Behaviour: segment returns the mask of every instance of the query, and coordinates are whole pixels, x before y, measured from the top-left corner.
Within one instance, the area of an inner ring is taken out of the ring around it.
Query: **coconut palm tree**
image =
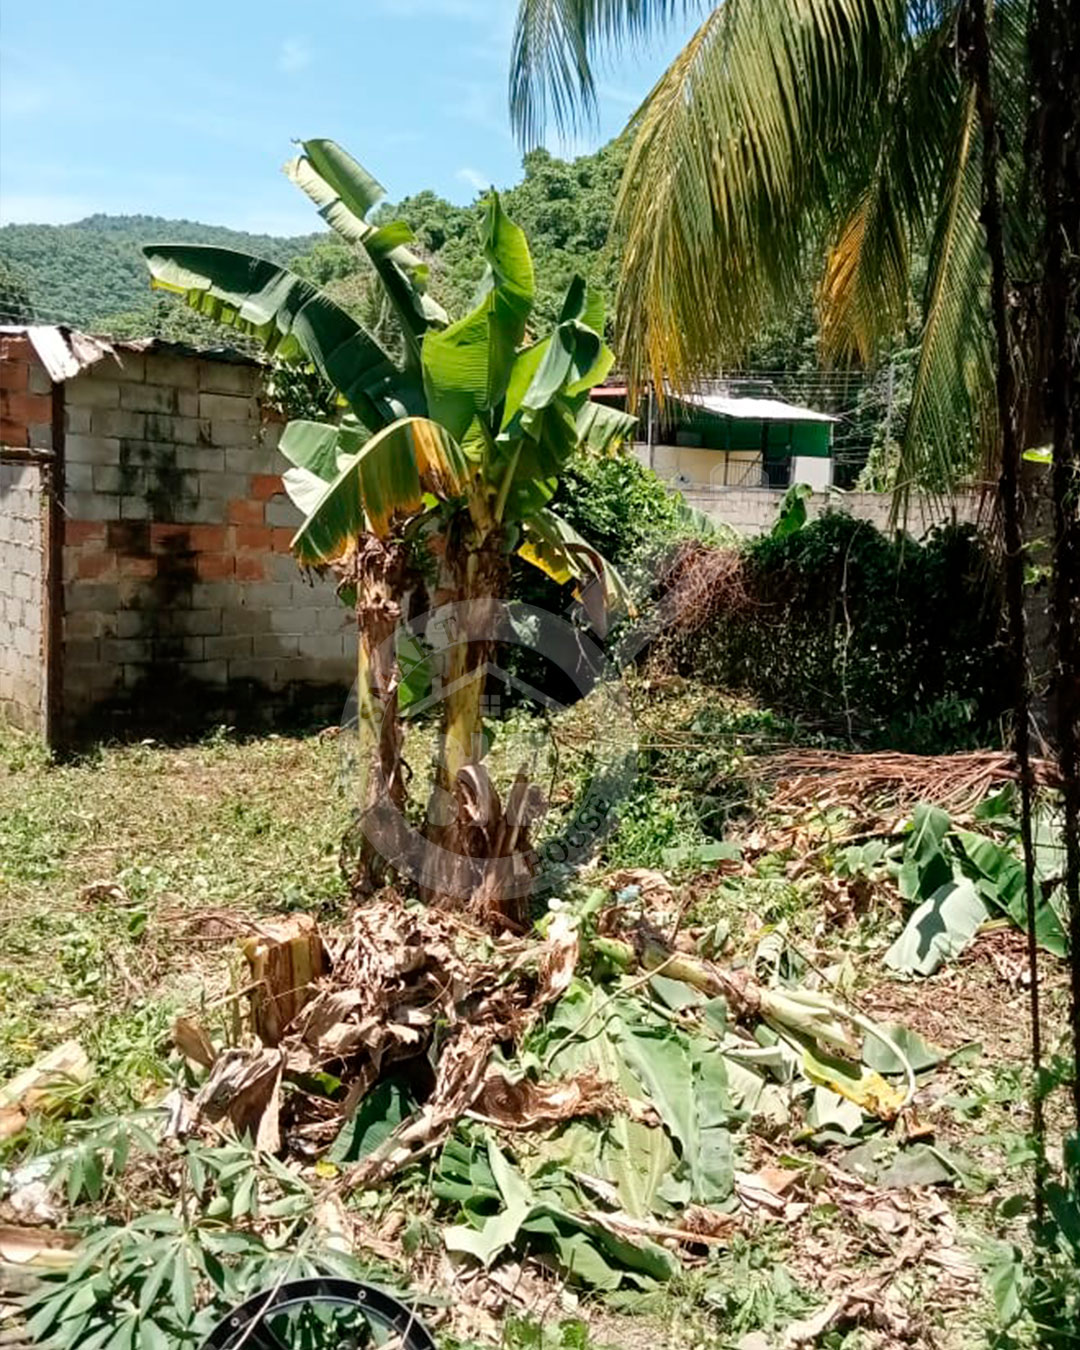
[[[968,49],[964,0],[590,0],[519,0],[509,99],[517,131],[527,145],[539,140],[550,117],[563,130],[580,128],[596,110],[596,61],[684,23],[688,13],[700,12],[702,22],[630,120],[632,144],[615,214],[623,252],[615,342],[632,380],[686,385],[742,352],[766,319],[783,312],[810,284],[818,289],[823,360],[873,362],[910,313],[912,253],[925,251],[929,259],[922,301],[921,354],[897,478],[899,485],[947,486],[974,464],[974,449],[993,444],[993,349],[987,299],[987,264],[981,223],[981,135]],[[994,12],[997,79],[1007,153],[1002,166],[1015,274],[1025,276],[1026,223],[1023,165],[1025,7],[1016,0],[999,0]]]
[[[292,466],[283,481],[306,517],[292,544],[301,565],[336,569],[359,621],[358,712],[368,744],[359,805],[362,820],[405,811],[397,629],[411,594],[424,587],[422,573],[434,570],[434,602],[454,605],[461,630],[446,648],[436,789],[443,797],[442,819],[428,830],[445,870],[424,880],[429,890],[460,899],[466,890],[483,918],[521,919],[522,888],[506,895],[505,872],[482,864],[526,849],[525,783],[504,809],[481,764],[483,682],[495,639],[494,604],[508,594],[513,552],[561,582],[575,580],[594,623],[622,598],[621,582],[602,557],[549,507],[563,466],[580,449],[603,454],[630,432],[635,418],[589,401],[589,390],[608,373],[615,357],[603,341],[603,301],[578,278],[570,285],[556,329],[538,341],[528,331],[536,284],[525,234],[506,216],[494,191],[487,200],[480,242],[486,266],[473,311],[453,324],[426,294],[426,269],[412,250],[412,233],[402,221],[376,227],[365,219],[383,191],[361,166],[332,141],[311,140],[285,169],[341,237],[363,253],[385,291],[401,332],[401,356],[395,360],[359,322],[311,284],[270,261],[212,247],[156,244],[144,248],[154,286],[180,295],[194,308],[260,341],[278,360],[310,363],[338,391],[344,414],[339,422],[291,421],[279,445]],[[375,885],[383,869],[368,830],[362,883]],[[458,868],[455,859],[481,863],[480,868]]]

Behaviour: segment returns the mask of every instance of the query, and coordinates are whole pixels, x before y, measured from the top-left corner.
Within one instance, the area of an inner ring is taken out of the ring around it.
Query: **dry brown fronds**
[[[663,567],[658,579],[666,622],[666,634],[677,639],[697,634],[720,616],[744,612],[753,603],[746,587],[743,556],[737,549],[716,547],[695,539],[688,539],[679,544]]]
[[[830,803],[862,806],[873,805],[906,808],[925,801],[958,813],[970,811],[991,792],[1017,779],[1013,756],[1000,751],[976,751],[937,756],[884,752],[860,753],[798,749],[763,757],[753,768],[759,780],[776,785],[772,803],[779,807],[802,807],[827,797]],[[1059,785],[1055,769],[1048,760],[1033,760],[1036,785],[1054,788]]]

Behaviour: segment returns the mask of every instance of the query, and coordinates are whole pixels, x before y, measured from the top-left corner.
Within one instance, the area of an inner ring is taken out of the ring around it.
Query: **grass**
[[[339,782],[340,741],[320,734],[239,740],[224,730],[193,744],[106,746],[71,762],[52,762],[30,738],[0,729],[0,1082],[70,1036],[81,1039],[95,1073],[74,1114],[105,1116],[157,1100],[177,1072],[163,1052],[175,1013],[201,1007],[212,1020],[241,974],[236,939],[254,917],[304,909],[329,922],[342,916],[345,897],[336,859],[349,808]],[[894,894],[873,856],[843,856],[828,845],[838,820],[770,821],[745,770],[750,757],[800,733],[768,713],[677,683],[632,688],[642,761],[618,830],[602,845],[606,867],[663,867],[665,850],[737,836],[755,859],[738,874],[689,864],[676,878],[688,925],[721,933],[725,960],[753,962],[760,938],[779,928],[791,942],[786,958],[837,971],[871,1015],[903,1022],[961,1055],[936,1076],[941,1094],[928,1108],[940,1141],[970,1154],[982,1188],[952,1192],[948,1204],[963,1247],[1024,1240],[1024,1215],[1006,1202],[1023,1186],[1028,1131],[1025,1006],[1023,989],[1004,990],[988,943],[955,969],[915,986],[884,979],[879,957],[900,921]],[[623,1317],[609,1305],[576,1305],[568,1292],[556,1308],[505,1327],[503,1350],[726,1349],[754,1332],[763,1346],[821,1303],[824,1275],[857,1277],[866,1252],[882,1253],[856,1216],[821,1207],[795,1226],[764,1222]],[[927,1342],[949,1349],[996,1342],[989,1294],[956,1312],[936,1310],[932,1269],[914,1277],[909,1296],[926,1308]],[[558,725],[558,779],[549,789],[557,814],[590,773],[589,734],[572,709]],[[44,1118],[8,1148],[13,1160],[54,1148],[66,1137],[61,1122]],[[517,716],[495,743],[509,774],[537,727]],[[1050,1052],[1063,1052],[1064,986],[1054,975],[1046,994]],[[823,1344],[854,1350],[877,1343],[859,1328],[830,1334]],[[781,1148],[806,1149],[799,1140],[773,1140],[741,1164],[751,1171]]]
[[[198,1002],[208,993],[203,952],[247,916],[299,909],[331,913],[345,897],[337,866],[338,843],[347,821],[346,801],[336,788],[337,742],[317,736],[236,740],[224,731],[182,748],[153,744],[104,747],[71,762],[53,763],[28,737],[0,730],[0,1078],[5,1078],[69,1036],[83,1038],[110,1106],[139,1100],[160,1081],[158,1046],[176,1008]]]

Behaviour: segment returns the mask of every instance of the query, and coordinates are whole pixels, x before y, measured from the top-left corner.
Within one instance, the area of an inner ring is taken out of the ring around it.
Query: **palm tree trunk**
[[[1041,1076],[1041,1041],[1035,901],[1035,864],[1032,831],[1033,780],[1030,739],[1030,691],[1024,599],[1024,545],[1020,486],[1022,418],[1016,368],[1016,344],[1010,316],[1016,310],[1008,273],[999,174],[1001,143],[993,86],[988,0],[969,0],[962,12],[961,58],[973,83],[983,138],[983,219],[991,268],[991,303],[996,345],[996,396],[1001,439],[1001,467],[999,490],[1005,545],[1005,583],[1014,689],[1014,745],[1021,799],[1020,823],[1024,858],[1033,1073],[1032,1106],[1036,1161],[1035,1203],[1037,1220],[1041,1225],[1046,1171],[1045,1136]]]
[[[1055,648],[1053,690],[1054,731],[1062,782],[1063,834],[1066,855],[1065,886],[1070,922],[1072,1027],[1074,1048],[1073,1106],[1080,1130],[1080,32],[1077,5],[1055,0],[1038,0],[1031,43],[1037,114],[1037,145],[1041,161],[1045,243],[1042,301],[1049,346],[1048,409],[1053,435],[1052,493],[1054,514],[1051,613]]]

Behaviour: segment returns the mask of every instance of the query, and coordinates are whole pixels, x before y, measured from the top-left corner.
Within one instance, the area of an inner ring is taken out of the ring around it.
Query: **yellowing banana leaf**
[[[422,356],[424,382],[430,415],[447,427],[451,434],[460,441],[476,414],[496,408],[506,394],[517,351],[524,338],[535,289],[533,266],[524,232],[506,217],[497,194],[489,195],[482,232],[482,246],[488,264],[474,311],[442,331],[429,330],[424,338]]]
[[[886,1121],[894,1120],[905,1101],[905,1090],[892,1085],[877,1072],[823,1055],[818,1055],[804,1043],[803,1048],[803,1069],[810,1081],[825,1087],[852,1102],[870,1114]]]
[[[616,569],[555,512],[545,508],[523,522],[523,541],[518,550],[519,556],[562,585],[572,580],[577,583],[576,595],[585,604],[589,619],[602,635],[606,630],[606,614],[624,608],[633,615],[634,606],[628,589]]]
[[[379,228],[366,221],[365,216],[386,193],[380,184],[340,146],[330,140],[318,139],[303,142],[303,152],[285,166],[286,175],[310,197],[327,223],[349,242],[363,248],[383,284],[400,322],[411,364],[419,365],[421,337],[430,325],[445,326],[447,318],[444,310],[426,294],[429,268],[408,246],[416,241],[407,223],[398,221]]]
[[[378,342],[350,315],[309,283],[274,262],[227,249],[197,245],[151,244],[142,249],[155,287],[181,296],[191,308],[258,340],[269,353],[285,361],[309,360],[351,405],[359,420],[375,431],[402,416],[425,411],[423,390],[416,373],[401,372]]]
[[[366,529],[385,537],[394,521],[420,511],[426,492],[446,500],[462,496],[468,487],[472,471],[459,446],[442,426],[425,418],[408,418],[395,423],[372,437],[331,482],[292,542],[298,562],[314,565],[326,564],[345,555],[359,534]]]

